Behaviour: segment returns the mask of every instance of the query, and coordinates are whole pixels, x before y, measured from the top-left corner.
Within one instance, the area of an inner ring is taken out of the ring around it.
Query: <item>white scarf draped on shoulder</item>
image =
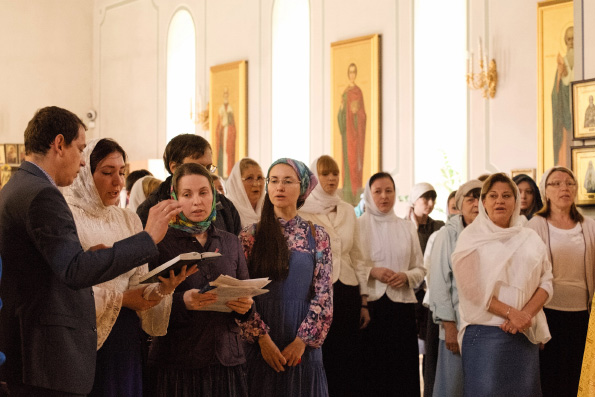
[[[300,209],[301,211],[314,214],[328,214],[341,203],[341,199],[337,193],[330,195],[325,192],[320,182],[312,191],[306,200],[304,204]],[[310,170],[316,174],[319,181],[320,179],[317,170],[317,165],[319,158],[316,158],[310,166]]]
[[[457,283],[460,300],[459,305],[462,323],[459,339],[461,340],[465,327],[471,324],[500,326],[505,320],[487,311],[493,296],[520,311],[531,298],[539,286],[551,296],[553,290],[551,267],[544,243],[534,231],[523,227],[520,212],[520,199],[518,190],[515,186],[516,206],[508,228],[502,228],[493,223],[488,216],[482,202],[479,203],[479,214],[473,222],[461,232],[456,248],[452,256],[453,270]],[[532,343],[545,343],[551,338],[543,310],[533,318],[531,327],[523,332]]]

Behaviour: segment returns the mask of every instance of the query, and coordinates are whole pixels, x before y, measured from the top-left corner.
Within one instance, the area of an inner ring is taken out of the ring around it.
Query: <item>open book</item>
[[[268,290],[262,288],[271,282],[268,278],[264,278],[240,280],[230,276],[224,275],[220,275],[217,279],[209,283],[209,287],[201,289],[201,292],[211,292],[217,294],[217,301],[198,310],[205,311],[232,312],[232,310],[226,306],[226,302],[237,299],[241,297],[252,297],[269,292]]]
[[[189,252],[177,256],[157,267],[140,278],[139,283],[152,283],[159,282],[158,276],[169,278],[171,269],[177,274],[185,264],[188,268],[195,264],[201,262],[214,260],[222,255],[221,253],[215,252],[205,252],[201,253],[195,252]]]

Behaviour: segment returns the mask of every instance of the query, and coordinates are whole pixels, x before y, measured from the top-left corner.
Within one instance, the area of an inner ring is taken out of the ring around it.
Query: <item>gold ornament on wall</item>
[[[491,59],[488,63],[488,55],[483,53],[483,48],[481,38],[479,38],[479,67],[480,69],[478,73],[474,73],[473,53],[472,51],[468,60],[466,78],[467,86],[472,89],[483,89],[483,98],[495,98],[498,77],[495,59]]]

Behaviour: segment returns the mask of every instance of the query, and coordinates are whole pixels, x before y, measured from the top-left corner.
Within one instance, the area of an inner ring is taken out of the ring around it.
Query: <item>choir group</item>
[[[404,220],[395,214],[396,191],[393,176],[383,171],[370,176],[356,211],[338,195],[342,170],[333,158],[324,154],[308,166],[296,159],[278,158],[265,172],[257,162],[245,157],[234,165],[224,188],[216,174],[210,142],[197,135],[178,135],[167,144],[163,158],[169,177],[162,182],[143,172],[135,183],[128,183],[130,209],[118,205],[125,182],[126,151],[112,138],[86,140],[86,126],[75,114],[55,106],[38,110],[24,132],[27,159],[0,193],[0,254],[4,268],[0,291],[4,307],[0,313],[0,348],[7,360],[0,368],[0,380],[10,396],[420,396],[419,353],[423,352],[423,394],[427,396],[564,396],[593,393],[589,362],[583,360],[594,288],[595,221],[580,214],[574,203],[578,189],[574,174],[562,166],[545,171],[539,186],[525,174],[512,179],[500,172],[464,182],[448,199],[447,223],[430,218],[438,196],[430,183],[415,184],[408,197],[410,211]],[[218,297],[208,286],[222,274],[240,279],[269,278],[268,293],[227,300],[222,310],[214,310]],[[145,274],[166,261],[188,252],[218,252],[217,259],[187,266],[155,283],[139,283]]]

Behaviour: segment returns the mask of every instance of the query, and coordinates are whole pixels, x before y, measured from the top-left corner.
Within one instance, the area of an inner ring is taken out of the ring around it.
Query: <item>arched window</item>
[[[448,2],[438,1],[415,0],[414,16],[414,152],[415,182],[430,182],[438,192],[436,208],[442,210],[446,208],[446,200],[450,191],[455,190],[466,177],[467,159],[467,91],[465,80],[467,30],[467,6],[465,1]],[[443,218],[438,213],[433,218]]]
[[[196,103],[196,39],[195,26],[191,15],[187,10],[181,9],[174,14],[169,27],[167,41],[167,86],[166,109],[166,141],[168,142],[177,135],[185,133],[195,133],[195,127],[194,120],[198,107]]]
[[[309,158],[310,130],[310,27],[309,0],[275,0],[273,8],[272,51],[272,157],[273,161],[281,157],[291,157],[307,162]]]

